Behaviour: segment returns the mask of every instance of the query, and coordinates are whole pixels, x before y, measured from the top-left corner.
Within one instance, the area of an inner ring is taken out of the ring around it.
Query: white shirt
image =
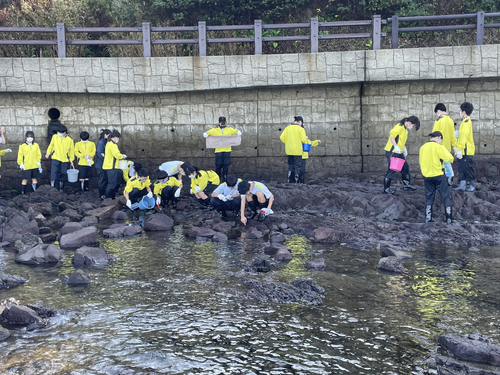
[[[178,166],[179,165],[183,164],[183,162],[181,161],[173,161],[169,162],[166,162],[161,165],[160,165],[159,169],[164,171],[167,172],[168,176],[172,176],[177,174],[179,173]]]

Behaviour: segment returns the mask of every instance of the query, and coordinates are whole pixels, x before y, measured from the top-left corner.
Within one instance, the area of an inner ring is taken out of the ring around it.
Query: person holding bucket
[[[390,132],[388,141],[385,147],[385,152],[389,167],[384,179],[384,193],[389,194],[394,194],[394,191],[390,189],[391,182],[396,173],[400,171],[402,176],[404,190],[416,190],[416,188],[410,184],[409,164],[406,162],[407,150],[405,146],[408,136],[408,130],[414,129],[418,130],[420,126],[420,122],[417,116],[411,116],[402,119],[398,124],[396,124]]]
[[[209,171],[200,170],[196,167],[188,163],[183,163],[181,167],[185,172],[191,180],[191,194],[194,194],[197,199],[200,203],[205,211],[209,211],[213,209],[213,207],[210,203],[210,196],[220,183],[219,175],[213,171],[209,170]]]
[[[295,116],[293,124],[287,126],[281,134],[280,139],[285,145],[285,150],[288,157],[288,183],[299,183],[302,166],[303,144],[307,144],[308,140],[304,128],[302,127],[303,119],[301,116]]]
[[[120,153],[117,145],[121,136],[121,135],[117,130],[113,130],[110,134],[105,148],[105,155],[103,163],[103,168],[107,173],[107,178],[108,182],[106,187],[105,194],[106,198],[111,199],[115,199],[117,186],[119,186],[120,180],[122,176],[122,171],[119,166],[120,159],[126,159],[126,155]]]
[[[95,166],[98,173],[98,183],[99,195],[101,199],[105,199],[107,195],[105,195],[107,184],[108,183],[106,170],[103,169],[103,165],[105,154],[105,149],[107,142],[109,136],[111,132],[109,129],[102,129],[99,140],[97,144],[96,151],[96,161]]]
[[[67,179],[68,162],[73,167],[74,153],[74,143],[71,137],[67,136],[67,127],[61,124],[57,129],[57,133],[53,135],[45,156],[48,160],[52,156],[51,167],[51,173],[50,178],[51,182],[51,186],[58,188],[61,193],[63,192],[64,186]]]
[[[457,148],[457,140],[454,135],[454,122],[449,116],[446,111],[446,106],[442,103],[438,103],[435,107],[434,112],[438,117],[434,123],[432,131],[434,132],[439,131],[442,135],[442,140],[441,144],[446,148],[448,152],[452,152],[455,153]],[[443,165],[445,169],[446,175],[448,179],[448,185],[452,187],[454,174],[453,169],[450,162],[444,162]]]
[[[38,144],[34,142],[34,131],[27,131],[25,135],[26,139],[25,143],[21,144],[19,148],[17,162],[22,172],[21,193],[23,196],[26,192],[28,179],[31,179],[33,191],[36,191],[37,178],[41,169],[41,152]]]
[[[127,201],[126,206],[133,210],[132,205],[145,196],[151,199],[153,198],[153,194],[151,190],[151,183],[149,177],[149,173],[147,169],[141,168],[138,173],[138,176],[130,178],[126,185],[124,191],[124,195]],[[154,199],[152,205],[154,207]],[[153,208],[149,206],[145,208]]]
[[[156,172],[158,180],[154,184],[154,194],[156,197],[156,202],[159,208],[168,206],[169,202],[171,202],[172,208],[176,208],[178,198],[180,195],[182,187],[182,181],[174,177],[169,177],[166,171],[162,170],[159,170]]]
[[[91,141],[89,141],[89,133],[83,130],[80,134],[81,141],[77,142],[75,146],[75,154],[79,160],[78,159],[79,171],[79,178],[81,185],[81,192],[89,191],[89,180],[92,176],[92,165],[94,164],[93,159],[96,152],[96,148],[95,144]]]

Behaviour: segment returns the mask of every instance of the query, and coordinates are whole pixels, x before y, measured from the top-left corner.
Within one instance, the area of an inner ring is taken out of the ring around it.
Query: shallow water
[[[312,244],[305,238],[294,236],[287,244],[293,251],[294,259],[286,264],[280,264],[268,274],[249,274],[242,269],[260,254],[263,242],[242,237],[226,243],[198,243],[184,238],[180,226],[172,234],[156,234],[121,240],[102,239],[101,246],[117,257],[117,262],[106,268],[87,270],[93,282],[88,288],[74,289],[63,284],[62,277],[75,271],[70,262],[73,251],[65,251],[67,257],[61,267],[33,267],[15,264],[13,253],[0,251],[0,271],[30,279],[27,284],[14,289],[0,292],[1,298],[14,297],[24,303],[38,302],[64,311],[49,329],[33,332],[14,329],[13,336],[0,344],[0,373],[33,374],[414,374],[421,373],[418,363],[435,348],[439,334],[480,332],[499,342],[500,338],[498,318],[500,277],[497,271],[499,249],[483,248],[478,255],[465,250],[434,247],[419,248],[404,264],[409,272],[401,275],[382,272],[377,269],[380,251],[361,252],[344,247]],[[310,278],[326,289],[324,304],[319,306],[263,304],[238,298],[236,293],[246,291],[240,282],[244,276],[267,282],[290,282],[296,279]],[[324,258],[328,268],[324,271],[308,271],[302,264],[319,256]]]

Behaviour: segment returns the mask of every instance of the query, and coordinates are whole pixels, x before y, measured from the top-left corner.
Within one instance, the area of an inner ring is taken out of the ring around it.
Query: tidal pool
[[[435,348],[439,334],[480,332],[496,341],[500,342],[499,321],[500,284],[498,248],[484,248],[477,254],[464,249],[448,249],[432,245],[418,248],[410,259],[404,261],[407,272],[401,275],[377,270],[380,250],[358,251],[339,245],[312,244],[308,239],[294,236],[285,244],[293,250],[293,260],[279,265],[268,274],[250,274],[242,270],[261,253],[263,241],[247,239],[244,235],[225,243],[198,243],[184,238],[180,226],[171,233],[145,234],[135,238],[118,240],[101,239],[100,245],[117,258],[116,262],[104,269],[88,269],[92,284],[87,288],[70,288],[62,282],[62,277],[74,271],[71,261],[73,251],[65,251],[66,259],[60,267],[33,267],[15,264],[13,252],[0,251],[0,272],[29,279],[29,283],[14,289],[0,291],[0,298],[14,297],[24,304],[38,302],[61,310],[52,327],[30,333],[18,328],[12,330],[13,336],[0,344],[0,374],[345,374],[421,374],[419,363]],[[245,276],[265,282],[290,282],[296,279],[310,279],[326,289],[324,304],[319,306],[265,304],[239,298],[237,293],[247,291],[240,281]],[[324,257],[327,268],[323,271],[308,271],[302,264],[317,257]]]

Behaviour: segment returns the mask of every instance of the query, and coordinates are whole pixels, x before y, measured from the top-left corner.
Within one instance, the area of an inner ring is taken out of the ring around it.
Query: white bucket
[[[72,169],[68,169],[67,172],[68,178],[68,182],[76,182],[78,181],[78,177],[79,171],[80,170],[74,169],[74,166]]]
[[[123,170],[126,170],[128,167],[128,161],[126,160],[120,160],[119,163],[119,168]]]

